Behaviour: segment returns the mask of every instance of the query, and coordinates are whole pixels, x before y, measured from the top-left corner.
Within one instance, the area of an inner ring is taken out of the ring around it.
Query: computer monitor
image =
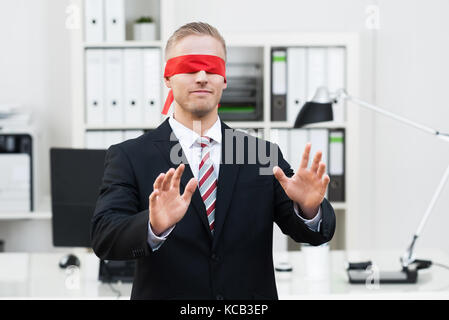
[[[104,172],[104,165],[106,150],[51,148],[50,152],[51,174],[52,223],[53,245],[57,247],[80,247],[91,248],[90,232],[91,228],[91,221],[95,208],[101,185]],[[99,279],[103,282],[114,282],[119,281],[132,282],[134,276],[135,260],[120,261],[100,260]],[[64,256],[63,261],[68,259]]]
[[[100,188],[104,171],[105,150],[51,148],[50,152],[51,174],[52,223],[53,245],[59,247],[80,247],[91,248],[90,232],[91,228],[91,222]]]

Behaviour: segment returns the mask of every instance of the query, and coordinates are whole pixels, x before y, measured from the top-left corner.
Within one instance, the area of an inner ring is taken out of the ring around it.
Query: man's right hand
[[[177,169],[171,168],[165,173],[161,173],[156,179],[153,186],[153,191],[149,197],[149,218],[151,227],[154,234],[158,236],[181,220],[185,214],[191,201],[191,198],[197,186],[197,180],[194,178],[190,179],[184,191],[184,193],[181,197],[179,189],[180,180],[185,167],[185,164],[180,164]]]

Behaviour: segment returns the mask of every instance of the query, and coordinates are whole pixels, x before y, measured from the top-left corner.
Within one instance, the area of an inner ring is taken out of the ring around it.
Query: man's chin
[[[205,106],[198,106],[190,108],[187,110],[197,117],[203,117],[209,114],[215,110],[215,107]]]

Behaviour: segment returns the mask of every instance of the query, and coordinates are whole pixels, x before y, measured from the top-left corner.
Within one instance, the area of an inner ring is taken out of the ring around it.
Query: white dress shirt
[[[175,119],[172,114],[169,119],[169,123],[180,144],[190,166],[193,176],[198,180],[199,164],[201,160],[201,146],[197,142],[197,140],[200,136],[192,130],[186,127]],[[218,116],[217,120],[210,129],[205,132],[205,135],[211,138],[210,157],[213,163],[217,178],[219,176],[219,172],[221,156],[221,144],[222,140],[221,127],[221,123]],[[156,236],[153,232],[149,222],[148,227],[148,242],[153,251],[157,250],[163,243],[174,228],[175,226],[171,227],[159,236]],[[299,215],[298,204],[294,202],[294,210],[298,217],[303,220],[310,229],[314,231],[319,231],[321,223],[321,208],[313,219],[305,219]]]

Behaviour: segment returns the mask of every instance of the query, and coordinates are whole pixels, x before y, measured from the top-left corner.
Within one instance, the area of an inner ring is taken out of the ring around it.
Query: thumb
[[[149,197],[149,206],[151,211],[151,208],[154,208],[156,200],[157,200],[157,197],[159,194],[160,193],[158,189],[154,189],[150,196]]]
[[[186,187],[182,196],[182,199],[185,201],[190,202],[192,196],[196,189],[197,185],[197,181],[195,178],[191,178]]]
[[[285,174],[282,169],[277,166],[276,165],[273,169],[273,171],[274,175],[279,182],[280,182],[281,186],[285,188],[286,183],[288,182],[288,178]]]

